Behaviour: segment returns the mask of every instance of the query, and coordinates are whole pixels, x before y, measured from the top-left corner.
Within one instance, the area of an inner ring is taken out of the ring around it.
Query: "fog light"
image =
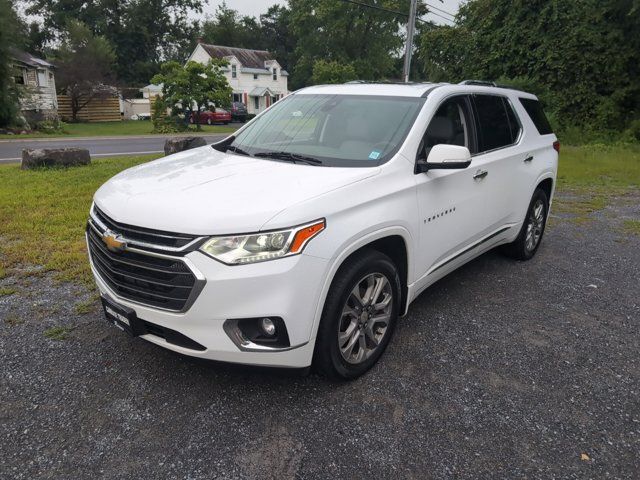
[[[261,326],[263,330],[268,336],[272,336],[274,335],[276,331],[276,327],[272,320],[269,318],[263,318],[261,322]]]

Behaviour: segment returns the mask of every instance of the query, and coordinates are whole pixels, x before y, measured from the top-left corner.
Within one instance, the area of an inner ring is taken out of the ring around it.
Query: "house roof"
[[[267,87],[255,87],[249,92],[248,96],[259,97],[264,96],[268,94],[270,95],[274,95],[273,91]]]
[[[162,83],[160,84],[150,84],[146,86],[139,89],[141,91],[157,92],[161,92],[163,88],[163,84]]]
[[[222,58],[230,56],[235,56],[244,68],[265,69],[265,61],[275,60],[270,52],[263,50],[257,50],[223,46],[200,43],[200,44],[212,58]]]
[[[10,56],[19,62],[36,68],[41,67],[53,68],[54,65],[29,53],[13,48],[9,48]]]

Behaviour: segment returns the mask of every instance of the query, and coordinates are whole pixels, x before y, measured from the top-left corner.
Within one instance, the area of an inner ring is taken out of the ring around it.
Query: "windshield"
[[[412,97],[353,95],[325,95],[293,94],[278,102],[269,110],[242,130],[228,146],[229,151],[263,158],[328,166],[353,167],[371,167],[384,163],[398,150],[409,131],[425,99]]]

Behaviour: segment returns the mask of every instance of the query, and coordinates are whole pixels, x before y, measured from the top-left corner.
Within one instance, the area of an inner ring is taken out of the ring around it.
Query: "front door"
[[[468,168],[456,170],[432,170],[416,175],[421,230],[417,258],[417,273],[424,283],[428,276],[445,265],[481,237],[485,226],[486,217],[483,213],[486,193],[484,180],[473,161]],[[449,144],[465,146],[474,152],[476,141],[470,113],[470,102],[466,95],[450,97],[443,102],[429,124],[424,136],[421,157],[426,157],[431,147],[438,144]]]

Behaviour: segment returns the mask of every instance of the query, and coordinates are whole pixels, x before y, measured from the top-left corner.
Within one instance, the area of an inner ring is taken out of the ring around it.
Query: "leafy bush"
[[[631,122],[628,129],[623,134],[625,140],[629,141],[633,141],[640,142],[640,118]]]
[[[33,128],[38,131],[43,133],[50,134],[64,133],[65,131],[66,124],[58,119],[57,118],[53,119],[48,119],[37,123]]]
[[[157,96],[153,102],[152,111],[153,132],[163,134],[176,133],[186,131],[188,128],[183,119],[175,115],[167,114],[168,106],[166,101],[163,97]]]

